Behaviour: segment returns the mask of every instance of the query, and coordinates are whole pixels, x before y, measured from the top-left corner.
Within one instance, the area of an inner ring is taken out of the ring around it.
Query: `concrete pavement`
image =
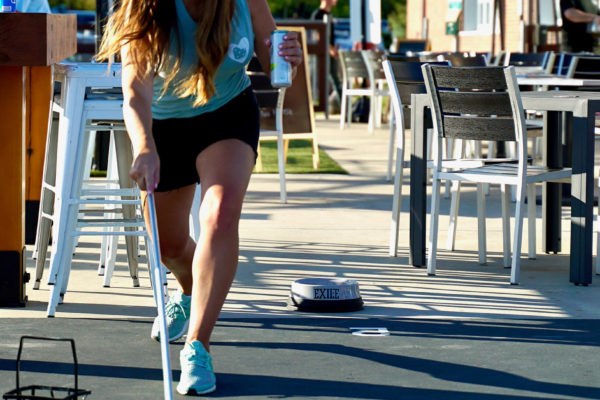
[[[539,254],[536,260],[521,259],[521,285],[509,285],[509,270],[502,268],[502,251],[499,188],[492,188],[488,201],[488,266],[477,264],[477,229],[474,188],[466,186],[462,193],[456,251],[440,250],[437,277],[428,277],[424,268],[414,268],[408,265],[408,197],[403,198],[399,258],[388,257],[388,246],[393,184],[385,180],[389,131],[385,127],[369,135],[364,124],[355,124],[340,132],[337,120],[317,120],[320,146],[348,171],[349,175],[288,175],[288,204],[280,204],[278,175],[253,175],[245,202],[240,229],[241,247],[238,273],[215,332],[216,377],[227,384],[213,396],[225,398],[454,398],[459,399],[600,398],[599,374],[595,361],[599,355],[600,286],[596,277],[589,287],[576,287],[568,282],[569,210],[563,211],[563,253],[556,255]],[[31,331],[62,336],[77,336],[83,359],[87,360],[85,382],[96,387],[91,398],[156,398],[160,389],[159,348],[145,336],[155,312],[146,269],[141,266],[141,288],[131,288],[124,248],[120,249],[117,268],[110,288],[104,288],[96,272],[99,241],[83,237],[76,253],[68,292],[53,321],[44,317],[49,291],[45,283],[37,292],[28,288],[29,302],[26,308],[0,309],[2,324],[0,344],[0,393],[14,386],[10,365],[18,336]],[[346,277],[358,280],[365,305],[362,311],[338,314],[307,314],[287,310],[285,304],[292,280],[308,277]],[[354,324],[389,327],[391,337],[359,340],[347,331]],[[440,246],[445,243],[449,199],[441,199]],[[103,358],[101,343],[114,347],[111,358]],[[110,372],[110,365],[122,367],[123,379]],[[179,345],[173,346],[172,356],[176,370]],[[408,195],[408,178],[404,179],[404,193]],[[33,272],[33,261],[28,261],[29,272]],[[527,231],[522,251],[526,251]]]

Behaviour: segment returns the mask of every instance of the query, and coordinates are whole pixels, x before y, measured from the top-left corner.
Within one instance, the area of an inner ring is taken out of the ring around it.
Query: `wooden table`
[[[28,96],[28,88],[30,93],[40,94],[37,84],[30,77],[39,76],[46,86],[46,92],[51,94],[52,82],[52,65],[76,52],[76,16],[35,13],[0,13],[0,108],[2,115],[0,130],[2,141],[0,148],[0,181],[2,188],[0,199],[0,306],[24,305],[26,301],[25,286],[27,276],[24,270],[25,238],[25,204],[27,184],[32,192],[36,192],[39,200],[47,124],[50,111],[50,98],[39,101],[33,96]],[[30,168],[35,169],[28,177],[26,165],[28,159]]]
[[[565,112],[572,114],[573,150],[572,164],[573,172],[571,183],[571,236],[570,281],[576,285],[587,285],[592,281],[593,199],[594,137],[595,114],[600,112],[600,93],[594,92],[564,91],[536,91],[534,92],[521,92],[524,109],[546,111],[544,126],[544,155],[543,162],[548,166],[557,167],[562,165],[561,136],[562,135],[560,113]],[[415,266],[425,266],[426,198],[427,177],[426,172],[426,131],[433,126],[428,112],[429,100],[426,94],[413,94],[411,100],[411,131],[410,234],[410,251],[409,262]],[[543,194],[544,252],[557,252],[561,251],[560,212],[561,208],[560,191],[560,184],[550,183],[544,185]]]

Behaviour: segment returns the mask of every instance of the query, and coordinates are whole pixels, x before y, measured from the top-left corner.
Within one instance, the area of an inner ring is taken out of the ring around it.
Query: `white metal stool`
[[[99,128],[90,125],[90,121],[114,121],[122,123],[122,100],[94,100],[86,99],[86,89],[91,88],[107,88],[120,87],[120,64],[114,64],[109,71],[106,64],[80,64],[60,64],[55,67],[55,78],[63,83],[61,103],[56,105],[59,111],[59,126],[56,141],[56,181],[54,186],[47,185],[55,193],[53,215],[43,214],[39,222],[52,220],[53,249],[50,262],[49,284],[53,285],[47,311],[47,316],[53,316],[57,305],[66,291],[75,237],[82,235],[119,235],[148,237],[142,218],[137,217],[142,212],[135,212],[136,208],[140,209],[139,190],[135,187],[111,190],[104,188],[83,188],[83,178],[85,167],[85,156],[90,136],[88,132]],[[119,205],[134,211],[120,220],[107,220],[103,218],[79,218],[80,206],[88,207],[92,205]],[[127,136],[123,133],[114,135],[117,150],[131,149]],[[53,157],[47,154],[47,162]],[[88,230],[101,227],[103,230]],[[39,260],[42,251],[40,246]],[[112,229],[103,229],[108,226]]]

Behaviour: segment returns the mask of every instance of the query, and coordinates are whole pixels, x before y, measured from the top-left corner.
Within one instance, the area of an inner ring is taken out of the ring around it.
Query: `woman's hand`
[[[303,60],[303,54],[301,46],[298,40],[298,36],[297,32],[290,31],[284,35],[284,41],[280,44],[277,50],[279,55],[284,57],[285,60],[289,62],[294,70]],[[272,44],[269,38],[265,42],[269,48]]]
[[[278,54],[284,57],[285,60],[291,63],[292,67],[295,68],[302,62],[303,58],[302,50],[299,42],[297,36],[297,32],[288,32],[284,37],[284,41],[279,45]]]
[[[141,190],[145,190],[150,194],[157,188],[159,181],[159,176],[160,162],[156,150],[144,148],[136,155],[129,173],[130,177],[135,180]]]

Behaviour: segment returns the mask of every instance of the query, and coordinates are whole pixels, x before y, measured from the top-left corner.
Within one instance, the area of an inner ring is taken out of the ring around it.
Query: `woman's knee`
[[[210,232],[216,233],[223,232],[231,232],[231,230],[237,230],[241,212],[241,200],[234,196],[230,196],[223,192],[205,197],[200,210],[200,216],[201,230],[206,229]]]
[[[179,232],[175,232],[171,229],[167,232],[159,233],[160,239],[160,245],[161,257],[166,260],[177,259],[181,257],[185,252],[188,244],[189,238],[189,234],[185,235],[189,230],[182,228]]]

